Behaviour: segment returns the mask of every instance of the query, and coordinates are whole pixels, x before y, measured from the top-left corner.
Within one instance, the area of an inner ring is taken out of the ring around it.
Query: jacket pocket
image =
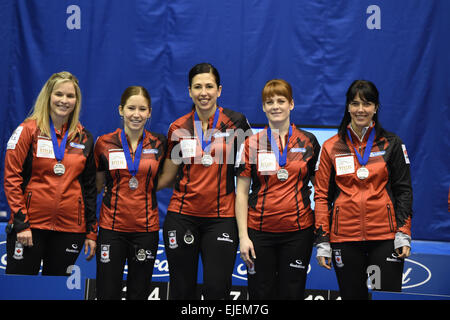
[[[339,207],[336,207],[335,213],[334,216],[334,232],[337,236],[338,234],[338,228],[339,212]]]
[[[392,216],[392,212],[390,204],[387,204],[387,212],[389,224],[390,230],[391,232],[395,232],[394,221]]]
[[[26,205],[25,203],[26,209],[28,211],[30,206],[32,194],[31,190],[30,192],[28,192],[26,200]]]
[[[82,221],[82,202],[80,197],[78,200],[78,225],[81,225]]]

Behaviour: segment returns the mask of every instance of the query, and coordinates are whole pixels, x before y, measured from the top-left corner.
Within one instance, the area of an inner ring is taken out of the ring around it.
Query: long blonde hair
[[[73,111],[68,120],[69,141],[73,139],[77,130],[79,121],[79,117],[81,109],[81,91],[78,84],[78,80],[72,73],[65,71],[54,74],[50,77],[42,88],[38,96],[31,112],[26,120],[35,120],[42,134],[50,137],[50,123],[49,119],[50,115],[50,100],[52,92],[55,86],[65,82],[72,82],[76,92],[76,103]]]

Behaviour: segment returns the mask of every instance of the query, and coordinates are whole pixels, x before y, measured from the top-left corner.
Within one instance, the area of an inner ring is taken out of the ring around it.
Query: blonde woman
[[[88,261],[95,253],[97,230],[96,205],[95,166],[93,154],[93,136],[78,122],[81,106],[81,94],[77,78],[69,72],[60,72],[52,75],[40,91],[31,114],[14,132],[8,142],[5,158],[5,171],[4,190],[12,213],[7,228],[7,274],[38,274],[42,262],[42,275],[70,275],[72,266],[77,259],[84,243]]]

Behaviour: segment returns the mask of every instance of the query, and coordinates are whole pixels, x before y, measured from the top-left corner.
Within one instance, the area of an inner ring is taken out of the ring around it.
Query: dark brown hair
[[[377,112],[374,114],[372,119],[375,123],[375,131],[377,136],[381,134],[384,130],[379,122],[378,118],[378,114],[380,109],[379,94],[378,90],[375,85],[371,82],[366,80],[355,80],[350,86],[347,91],[346,96],[346,100],[343,117],[339,126],[338,133],[341,139],[345,140],[347,135],[347,125],[351,122],[351,118],[350,114],[348,110],[348,106],[355,98],[358,94],[361,100],[370,102],[374,103],[377,108]]]
[[[212,65],[208,63],[200,63],[191,68],[189,72],[189,87],[191,87],[193,78],[197,75],[199,74],[206,73],[210,73],[214,75],[216,82],[218,88],[220,85],[220,76],[216,68]]]
[[[121,97],[120,103],[122,107],[126,105],[127,100],[132,96],[137,95],[141,95],[147,99],[148,100],[149,108],[151,108],[151,98],[148,92],[144,87],[140,86],[131,86],[127,88],[126,88]]]

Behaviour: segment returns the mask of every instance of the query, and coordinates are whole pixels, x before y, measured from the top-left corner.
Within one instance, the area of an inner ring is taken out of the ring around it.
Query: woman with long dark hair
[[[380,110],[379,93],[374,84],[368,81],[357,80],[352,83],[347,92],[344,113],[338,133],[323,144],[316,174],[315,189],[315,216],[317,256],[318,264],[330,270],[332,259],[337,277],[342,299],[368,299],[368,287],[388,291],[401,291],[404,259],[410,255],[412,204],[412,190],[410,174],[410,164],[405,145],[398,136],[382,128],[378,116]]]

